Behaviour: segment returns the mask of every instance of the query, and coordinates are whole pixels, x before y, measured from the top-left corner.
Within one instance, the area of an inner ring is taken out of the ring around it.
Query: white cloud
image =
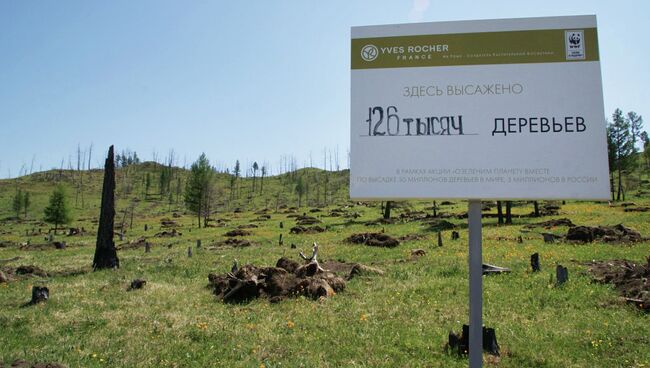
[[[411,9],[409,13],[409,20],[412,22],[420,22],[424,19],[424,14],[430,5],[430,0],[413,0],[413,4]]]

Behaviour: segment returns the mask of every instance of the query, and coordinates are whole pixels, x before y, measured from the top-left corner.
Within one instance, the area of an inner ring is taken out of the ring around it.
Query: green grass
[[[199,229],[192,227],[194,217],[185,213],[179,220],[183,236],[170,239],[150,238],[154,245],[148,255],[142,249],[119,251],[121,269],[113,271],[90,272],[82,275],[27,279],[0,285],[0,360],[59,361],[71,367],[324,367],[467,367],[467,360],[444,352],[449,330],[459,331],[468,318],[467,232],[464,220],[452,220],[460,230],[460,241],[450,241],[450,231],[444,231],[444,247],[436,247],[436,233],[427,231],[419,221],[369,227],[359,223],[379,217],[379,204],[349,208],[362,216],[353,222],[341,217],[322,217],[329,230],[317,235],[289,235],[289,229],[295,222],[282,213],[274,213],[276,194],[281,191],[282,204],[297,205],[297,199],[281,178],[265,178],[265,194],[221,204],[215,217],[233,219],[226,227]],[[487,364],[503,367],[650,367],[650,316],[622,302],[610,286],[592,283],[581,262],[620,258],[642,261],[650,254],[649,241],[633,245],[544,243],[540,234],[520,232],[525,224],[546,219],[515,218],[513,226],[496,226],[496,219],[484,219],[483,261],[511,268],[512,274],[484,277],[484,324],[494,328],[504,355],[498,361],[486,356]],[[320,260],[336,259],[373,265],[387,272],[382,276],[358,277],[349,282],[346,290],[327,300],[291,299],[273,305],[262,299],[239,305],[222,304],[207,288],[207,273],[229,271],[233,259],[258,265],[272,265],[283,255],[297,259],[297,250],[309,251],[313,240],[320,244]],[[57,237],[68,242],[66,250],[24,251],[15,246],[0,249],[0,259],[22,257],[8,266],[34,264],[50,272],[88,268],[92,262],[95,228],[90,220],[97,215],[101,171],[87,177],[86,209],[75,209],[76,221],[71,225],[93,230],[83,237]],[[25,236],[25,229],[35,228],[54,181],[41,174],[19,179],[18,184],[31,192],[34,203],[29,221],[8,220],[15,181],[0,181],[0,219],[1,241],[42,243],[42,236]],[[621,207],[591,202],[568,202],[559,213],[580,225],[624,224],[650,236],[649,213],[624,213]],[[153,200],[137,201],[133,229],[127,232],[127,240],[160,232],[159,219],[170,216],[170,205]],[[253,212],[268,204],[272,220],[260,222],[250,238],[261,245],[248,248],[207,250],[210,243],[225,239],[222,234],[238,225],[250,223],[258,216]],[[347,244],[343,240],[352,233],[382,230],[391,235],[426,234],[426,239],[403,243],[391,250]],[[45,304],[22,309],[34,284],[45,284],[51,289],[51,299]],[[347,173],[329,174],[340,186],[323,212],[348,203],[345,199]],[[562,287],[553,287],[550,281],[556,262],[569,267],[570,281]],[[129,206],[142,192],[135,188],[130,195],[118,191],[118,223],[120,210]],[[529,256],[536,251],[541,255],[542,273],[530,273]],[[134,277],[148,280],[144,290],[125,291]],[[442,211],[458,213],[467,210],[465,202],[458,201]],[[408,260],[411,249],[424,248],[428,254],[415,261]],[[204,246],[188,259],[187,248],[200,238]],[[513,209],[516,215],[530,213],[532,206],[523,203]],[[428,202],[412,202],[407,204],[416,211],[432,204]],[[66,172],[70,195],[75,203],[71,172]],[[650,205],[649,198],[632,198],[638,205]],[[147,166],[130,175],[136,177],[156,167]],[[314,196],[300,212],[306,212],[316,204]],[[226,176],[219,182],[228,198]],[[555,228],[547,231],[562,235],[567,228]],[[276,243],[281,231],[284,235],[284,247]],[[303,173],[315,177],[322,173],[314,170]],[[238,207],[247,209],[241,213],[227,211]],[[523,245],[515,242],[518,235],[525,237]],[[145,234],[144,224],[154,227]],[[395,209],[393,217],[404,211]],[[289,249],[293,242],[299,249]]]

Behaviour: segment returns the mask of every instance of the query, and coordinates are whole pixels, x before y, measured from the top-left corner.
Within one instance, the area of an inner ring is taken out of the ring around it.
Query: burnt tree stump
[[[128,286],[127,291],[130,291],[138,289],[142,289],[146,284],[146,280],[140,279],[134,279],[131,283],[129,287]]]
[[[532,272],[537,272],[541,271],[540,267],[539,258],[539,254],[537,253],[533,253],[530,258],[530,262],[532,270]]]
[[[456,231],[452,231],[451,236],[451,240],[458,240],[459,238],[459,233]]]
[[[33,305],[38,303],[45,302],[49,299],[49,289],[46,287],[37,286],[33,286],[32,289],[32,295],[29,304]]]
[[[115,175],[114,152],[114,147],[110,146],[107,159],[106,157],[102,194],[100,215],[96,246],[93,262],[93,270],[112,268],[119,268],[119,260],[116,251],[115,244],[113,240],[114,232],[115,200],[114,194],[115,190]]]
[[[438,231],[437,236],[438,247],[442,247],[443,246],[442,235],[440,231],[439,233]]]
[[[453,351],[457,351],[458,355],[467,355],[469,352],[469,325],[463,325],[461,335],[459,336],[452,331],[449,333],[448,342],[448,347]],[[483,326],[482,329],[482,338],[483,342],[482,345],[483,351],[496,356],[500,356],[500,350],[496,338],[496,334],[494,329]]]
[[[568,281],[569,276],[568,275],[568,270],[567,268],[562,266],[563,265],[557,265],[556,268],[556,285],[560,286],[561,285]]]
[[[150,253],[151,249],[151,244],[149,242],[145,242],[145,253]]]

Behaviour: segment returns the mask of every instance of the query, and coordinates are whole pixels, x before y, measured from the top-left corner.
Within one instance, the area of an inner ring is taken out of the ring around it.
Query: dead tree
[[[506,201],[506,209],[505,220],[505,224],[512,224],[512,215],[511,213],[512,201]]]
[[[497,210],[498,224],[503,224],[504,221],[503,216],[502,202],[501,201],[497,201]]]
[[[384,220],[385,219],[390,219],[391,211],[391,209],[392,201],[387,201],[385,207],[383,215]]]
[[[105,167],[102,194],[100,215],[96,246],[93,263],[93,270],[119,267],[119,261],[113,239],[114,231],[115,203],[115,175],[114,152],[114,147],[110,146],[107,158],[105,162]]]

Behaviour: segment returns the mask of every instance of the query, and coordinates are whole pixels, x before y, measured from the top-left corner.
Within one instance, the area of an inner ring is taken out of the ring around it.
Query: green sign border
[[[352,38],[351,43],[351,66],[352,70],[361,69],[419,67],[477,65],[535,63],[599,61],[597,28],[567,28],[565,29],[513,31],[450,34],[418,35],[368,38]],[[565,31],[584,31],[584,59],[567,60]],[[375,46],[378,53],[375,59],[368,61],[363,59],[361,53],[363,48],[370,45]],[[441,45],[440,51],[428,52],[407,52],[408,47],[424,46]],[[391,53],[381,52],[382,48],[396,48],[403,47],[404,53]],[[442,51],[443,45],[448,45],[448,51]]]

